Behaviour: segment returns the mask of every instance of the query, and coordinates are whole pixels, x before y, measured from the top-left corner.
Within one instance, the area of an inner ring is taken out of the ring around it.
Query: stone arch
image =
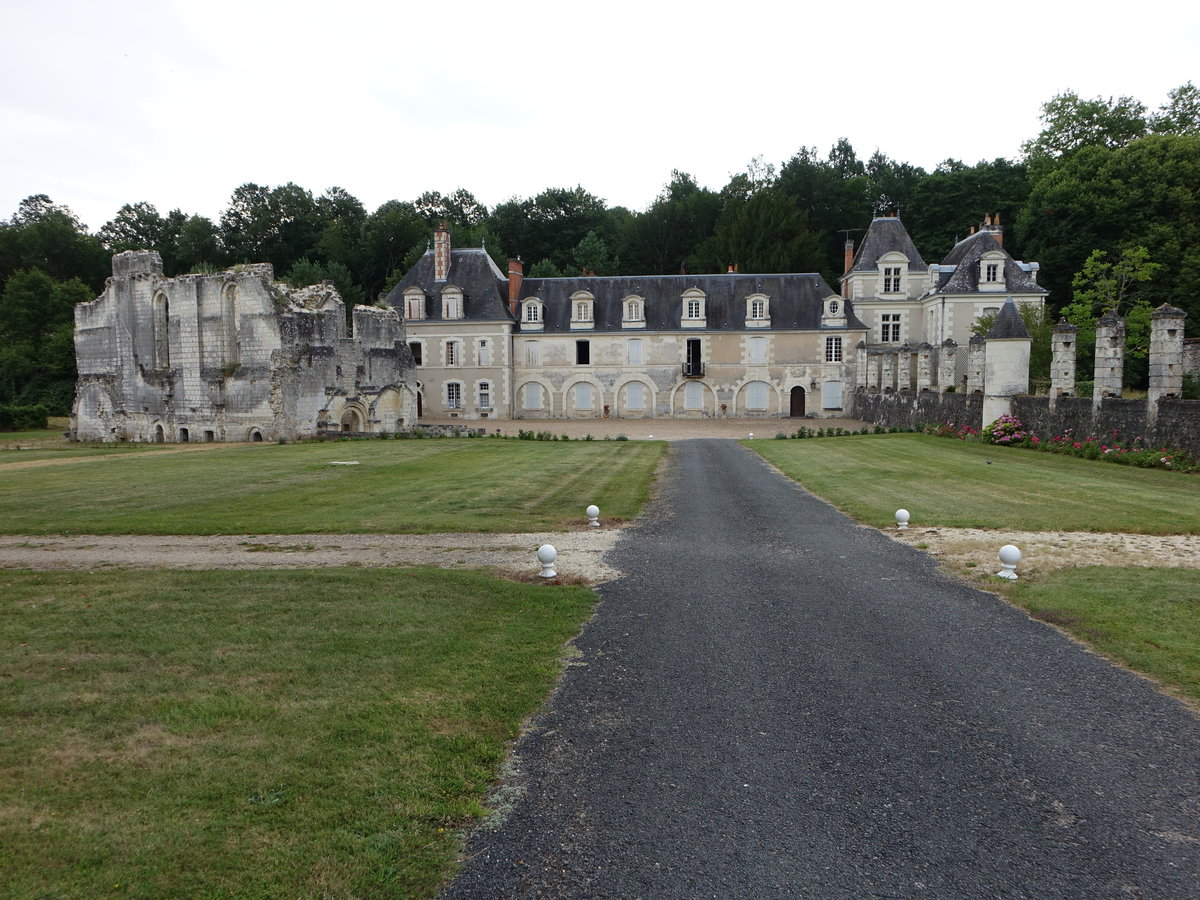
[[[564,385],[562,392],[562,412],[565,417],[574,418],[591,418],[600,416],[605,402],[605,393],[602,383],[594,376],[582,374],[569,379]],[[581,384],[586,384],[592,387],[592,407],[576,408],[577,398],[576,391]]]
[[[152,441],[155,443],[165,443],[165,431],[163,426],[159,421],[154,424],[152,435]]]
[[[735,417],[740,416],[757,416],[777,414],[780,410],[780,393],[778,388],[767,380],[760,378],[748,378],[734,386],[733,393],[733,404],[732,413]],[[749,387],[758,384],[765,385],[765,408],[750,409],[749,404]]]
[[[249,429],[247,436],[247,440],[251,442],[264,442],[264,437],[261,428],[253,427]]]
[[[518,383],[515,390],[514,416],[518,418],[552,418],[554,413],[554,398],[555,394],[550,383],[542,378],[527,378]],[[529,408],[525,406],[528,386],[533,384],[540,385],[541,408]]]
[[[615,417],[634,418],[640,418],[653,417],[657,399],[657,390],[652,380],[646,376],[636,375],[618,381],[614,389],[612,406]],[[627,388],[632,384],[644,385],[642,409],[630,409],[628,405],[628,395]]]
[[[671,394],[671,412],[673,416],[691,416],[696,417],[708,415],[715,415],[717,411],[717,397],[715,388],[705,380],[697,379],[690,379],[676,385]],[[701,400],[699,408],[689,408],[688,395],[699,390]],[[689,387],[689,385],[700,385],[699,389]]]

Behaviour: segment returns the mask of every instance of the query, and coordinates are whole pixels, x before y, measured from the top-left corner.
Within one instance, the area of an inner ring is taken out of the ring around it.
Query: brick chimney
[[[434,253],[435,281],[442,282],[447,280],[451,256],[451,249],[450,234],[447,223],[443,222],[434,232]]]
[[[854,253],[854,243],[852,239],[846,239],[844,246],[844,274],[849,272],[853,265]]]
[[[517,312],[517,307],[520,297],[523,278],[523,262],[518,258],[508,258],[508,303],[511,314],[515,316]]]

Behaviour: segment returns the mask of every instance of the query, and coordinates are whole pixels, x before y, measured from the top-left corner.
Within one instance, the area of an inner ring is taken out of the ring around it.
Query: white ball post
[[[599,517],[600,511],[598,507],[594,504],[588,506],[585,511],[591,526],[596,528],[600,527]]]
[[[552,578],[557,576],[554,565],[557,558],[557,551],[551,544],[544,544],[537,551],[537,559],[542,568],[540,575],[543,578]]]
[[[1022,556],[1021,551],[1014,545],[1004,545],[1000,550],[998,555],[1003,569],[996,576],[1010,580],[1016,580],[1018,576],[1015,571],[1016,566],[1019,562]]]
[[[908,510],[904,509],[900,509],[896,511],[895,516],[898,530],[907,530],[910,519],[910,514]]]

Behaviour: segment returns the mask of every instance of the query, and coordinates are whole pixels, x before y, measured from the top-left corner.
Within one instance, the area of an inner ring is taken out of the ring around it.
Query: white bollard
[[[904,509],[898,509],[895,514],[896,523],[899,530],[907,530],[910,518],[910,514],[908,510]]]
[[[748,434],[749,439],[753,439],[754,437],[754,433],[750,431],[749,436]]]
[[[649,434],[648,437],[649,440],[653,440],[654,438],[653,434]]]
[[[1015,571],[1016,566],[1022,557],[1020,550],[1014,545],[1009,544],[1002,547],[999,552],[998,556],[1002,565],[1002,571],[995,574],[999,577],[1011,580],[1016,580],[1018,576]]]
[[[542,568],[540,575],[543,578],[552,578],[557,576],[554,566],[557,556],[557,551],[551,544],[544,544],[537,551],[537,559]]]
[[[600,527],[599,519],[600,509],[595,505],[590,505],[586,508],[585,512],[589,519],[590,525],[593,527]]]

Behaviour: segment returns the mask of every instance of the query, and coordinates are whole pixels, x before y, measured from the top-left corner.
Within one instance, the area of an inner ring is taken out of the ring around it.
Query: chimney
[[[447,280],[451,256],[451,249],[450,234],[447,223],[443,222],[434,232],[434,253],[435,281],[442,282]]]
[[[730,274],[734,272],[734,266],[733,264],[729,264],[727,268],[727,274]]]
[[[853,265],[854,253],[854,243],[852,239],[846,239],[844,246],[844,274],[849,272]]]
[[[523,278],[523,264],[519,258],[508,258],[508,303],[511,314],[515,316],[520,296]]]

